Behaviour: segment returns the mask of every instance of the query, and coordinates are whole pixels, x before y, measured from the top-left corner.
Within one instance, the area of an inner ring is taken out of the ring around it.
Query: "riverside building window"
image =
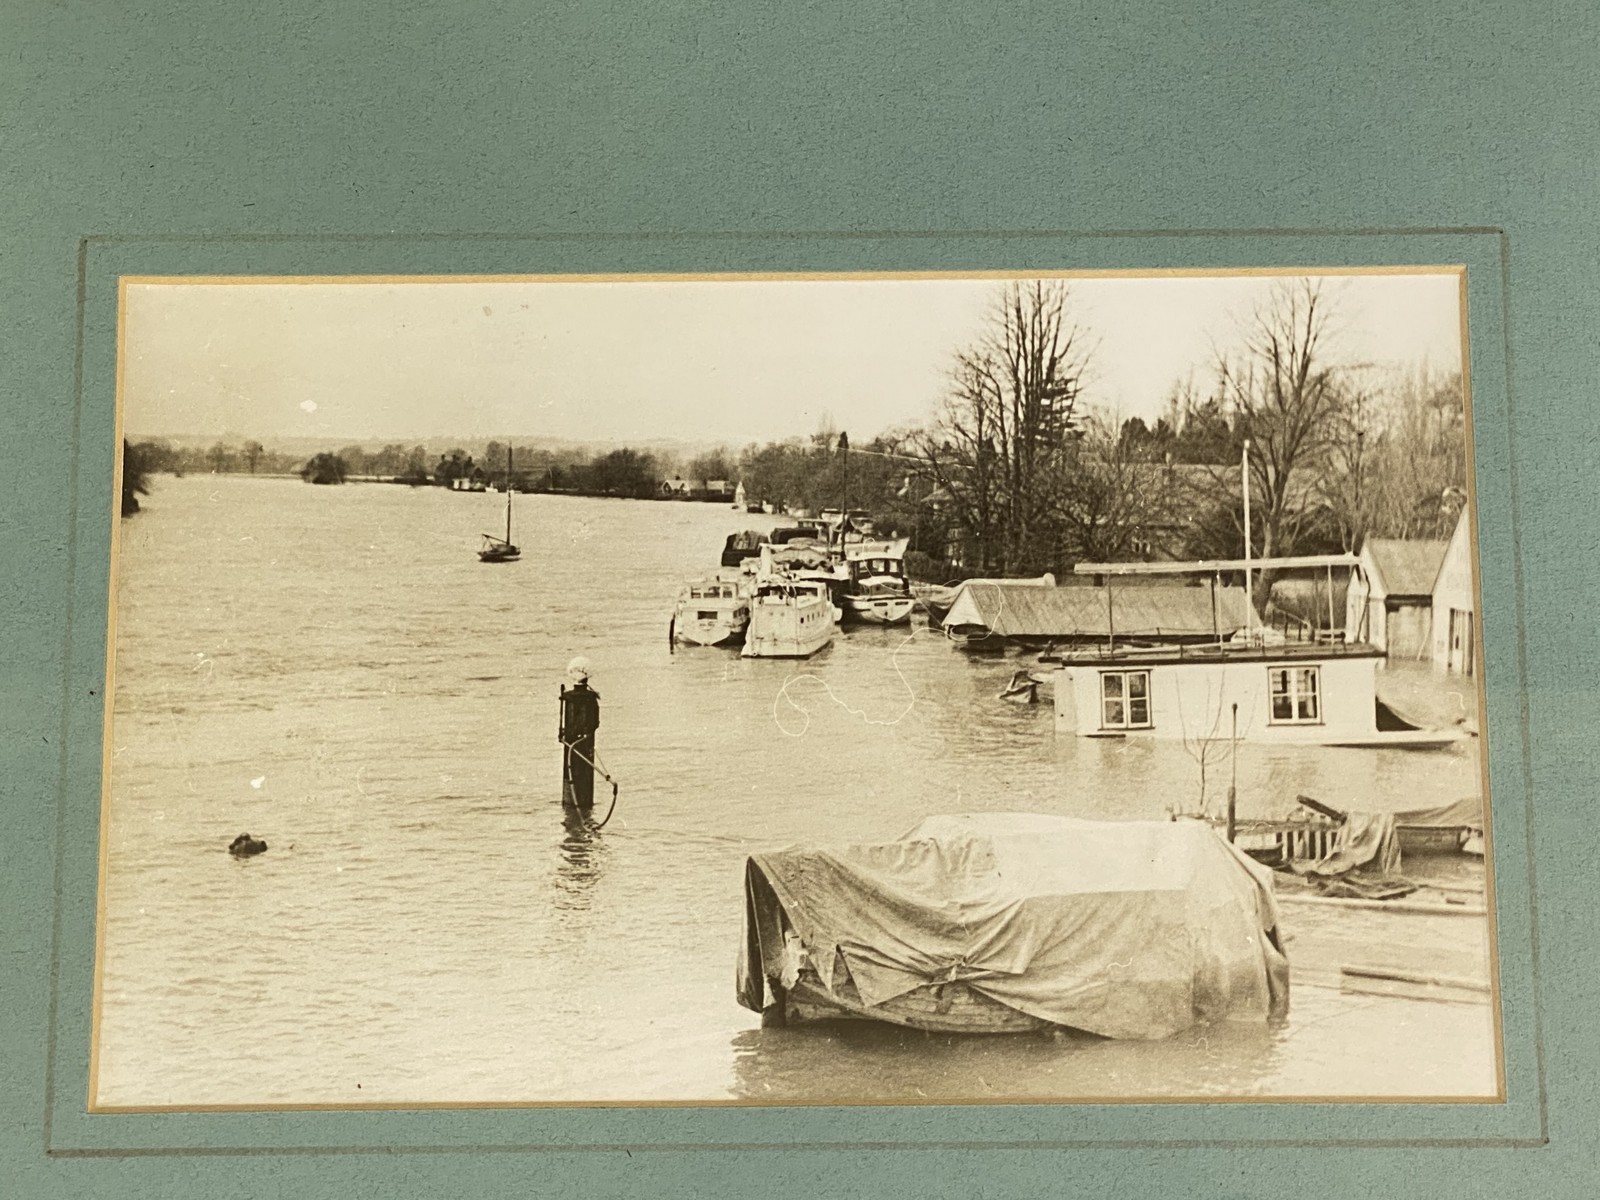
[[[1102,673],[1102,728],[1109,729],[1147,728],[1151,726],[1148,671],[1111,671]]]
[[[1320,667],[1269,668],[1271,720],[1274,724],[1297,723],[1320,723]]]

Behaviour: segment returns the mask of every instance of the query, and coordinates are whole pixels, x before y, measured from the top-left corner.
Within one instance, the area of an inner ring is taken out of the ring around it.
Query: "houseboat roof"
[[[1221,560],[1077,563],[1073,571],[1079,575],[1172,575],[1193,574],[1200,575],[1246,571],[1336,568],[1353,568],[1361,562],[1355,555],[1345,554],[1285,556]]]
[[[1420,540],[1369,538],[1363,544],[1364,555],[1370,558],[1371,570],[1383,595],[1390,597],[1431,597],[1448,544],[1446,540]]]
[[[1298,642],[1272,643],[1252,639],[1183,645],[1169,644],[1138,647],[1094,645],[1062,650],[1041,656],[1041,660],[1066,666],[1100,665],[1108,666],[1216,665],[1239,662],[1312,662],[1358,658],[1384,658],[1386,652],[1369,644],[1357,642]]]
[[[1038,580],[968,581],[959,591],[944,621],[946,627],[981,626],[998,636],[1023,638],[1078,637],[1187,637],[1232,632],[1247,625],[1248,602],[1243,588],[1223,587],[1213,589],[1209,587],[1172,583],[1153,583],[1135,588],[1071,587],[1040,587]]]

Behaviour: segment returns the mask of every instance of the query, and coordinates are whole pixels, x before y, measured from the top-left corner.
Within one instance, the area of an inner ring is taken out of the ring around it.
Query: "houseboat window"
[[[1271,712],[1271,722],[1276,723],[1320,723],[1320,667],[1312,667],[1269,668]]]
[[[1102,673],[1102,728],[1113,729],[1146,728],[1151,726],[1149,699],[1149,671],[1109,671]]]

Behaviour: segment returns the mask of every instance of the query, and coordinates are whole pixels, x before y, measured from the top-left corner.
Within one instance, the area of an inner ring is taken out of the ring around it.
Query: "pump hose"
[[[562,741],[565,750],[568,755],[575,755],[590,765],[612,788],[612,797],[610,806],[605,817],[597,823],[591,822],[591,827],[595,829],[603,828],[610,820],[617,806],[619,787],[618,781],[602,766],[579,751],[571,744]]]

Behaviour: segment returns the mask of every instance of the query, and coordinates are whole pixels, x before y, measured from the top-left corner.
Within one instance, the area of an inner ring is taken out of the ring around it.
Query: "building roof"
[[[1149,582],[1138,586],[1088,587],[1041,587],[1037,581],[1020,581],[968,582],[962,586],[945,619],[945,626],[979,625],[1000,636],[1038,638],[1088,636],[1152,637],[1205,635],[1219,629],[1225,635],[1246,625],[1247,600],[1242,588],[1217,587],[1214,624],[1211,587]]]
[[[1388,597],[1408,596],[1431,597],[1448,542],[1444,540],[1416,540],[1369,538],[1363,544],[1364,555],[1372,562],[1379,590]]]

